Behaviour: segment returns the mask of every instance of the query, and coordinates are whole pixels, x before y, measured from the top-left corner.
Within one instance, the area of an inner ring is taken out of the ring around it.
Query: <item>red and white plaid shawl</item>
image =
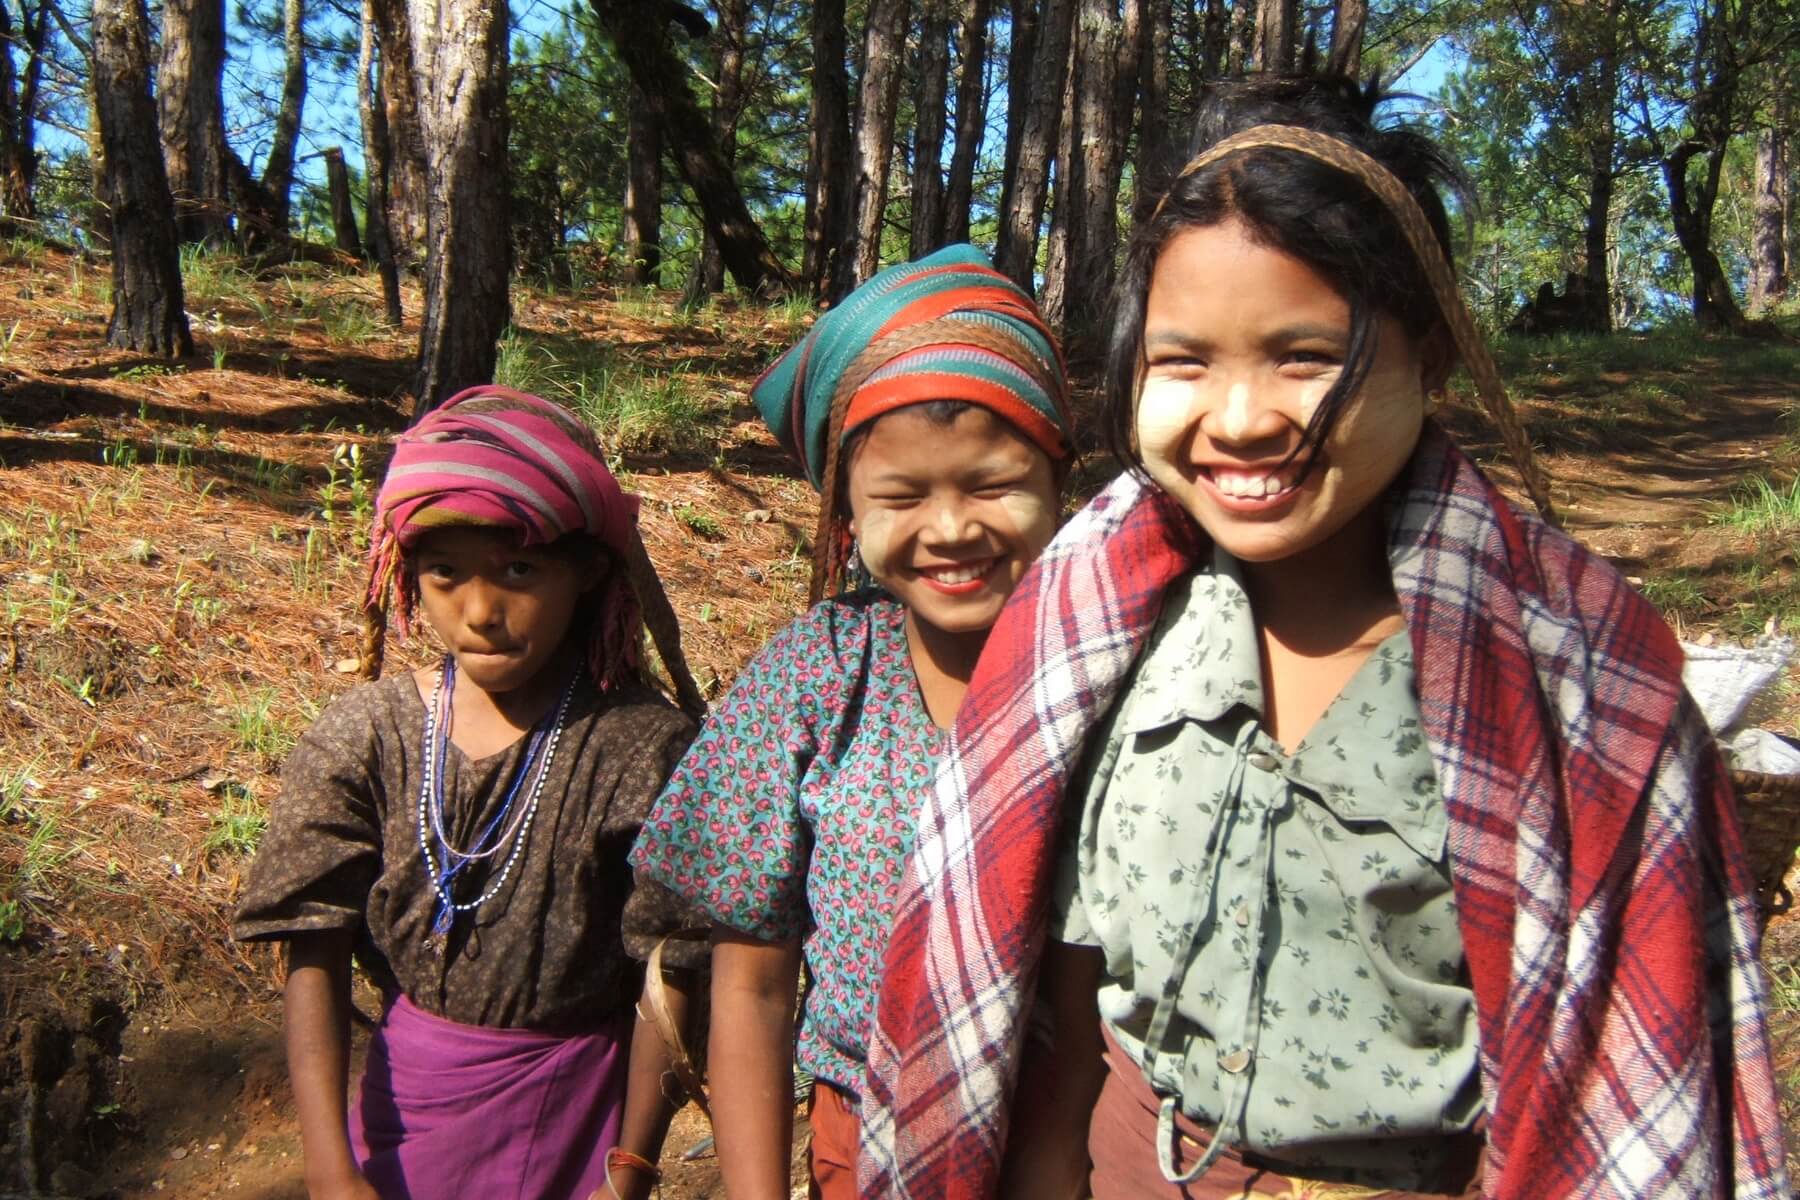
[[[1490,1122],[1483,1195],[1492,1198],[1788,1197],[1769,1050],[1754,904],[1728,779],[1704,725],[1681,685],[1678,645],[1660,618],[1607,564],[1535,519],[1517,514],[1468,459],[1433,428],[1415,452],[1390,534],[1390,563],[1415,653],[1421,710],[1450,820],[1449,855],[1479,1018],[1481,1076]],[[1197,526],[1165,495],[1125,476],[1075,518],[1021,584],[990,638],[920,825],[888,952],[863,1104],[862,1196],[985,1197],[995,1193],[1007,1124],[1007,1106],[1044,931],[1056,825],[1083,744],[1118,694],[1156,621],[1165,588],[1204,552]]]

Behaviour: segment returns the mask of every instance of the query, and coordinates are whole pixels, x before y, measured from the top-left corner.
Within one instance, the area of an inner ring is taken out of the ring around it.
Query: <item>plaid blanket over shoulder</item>
[[[1729,782],[1703,722],[1680,684],[1680,651],[1660,617],[1605,563],[1533,518],[1521,516],[1435,428],[1415,452],[1390,531],[1390,559],[1415,655],[1422,713],[1450,818],[1449,856],[1478,1010],[1481,1076],[1490,1122],[1484,1193],[1489,1198],[1788,1197],[1752,899]],[[862,1196],[989,1197],[997,1188],[1011,1086],[1042,941],[1056,822],[1084,741],[1116,697],[1156,621],[1164,591],[1203,551],[1195,525],[1168,498],[1128,477],[1117,481],[1067,527],[1020,586],[993,633],[920,824],[890,943],[863,1104]]]

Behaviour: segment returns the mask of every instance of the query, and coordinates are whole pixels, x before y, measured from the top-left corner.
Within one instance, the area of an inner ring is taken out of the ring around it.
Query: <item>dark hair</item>
[[[1126,467],[1140,468],[1133,437],[1136,397],[1144,362],[1143,335],[1152,273],[1165,244],[1181,231],[1240,219],[1258,240],[1300,260],[1331,282],[1350,304],[1350,332],[1343,372],[1321,401],[1291,458],[1315,455],[1374,361],[1379,317],[1390,314],[1416,339],[1444,325],[1429,283],[1399,224],[1367,186],[1330,165],[1290,151],[1268,148],[1243,150],[1182,177],[1169,170],[1174,182],[1146,191],[1149,207],[1139,212],[1115,293],[1113,331],[1108,345],[1101,419],[1108,446]],[[1343,76],[1257,75],[1212,81],[1202,92],[1187,161],[1235,133],[1263,124],[1296,126],[1330,135],[1370,156],[1392,173],[1419,203],[1448,261],[1452,254],[1449,222],[1440,188],[1467,204],[1468,189],[1461,171],[1429,137],[1406,128],[1376,128],[1374,109],[1389,98],[1374,81],[1365,86]]]

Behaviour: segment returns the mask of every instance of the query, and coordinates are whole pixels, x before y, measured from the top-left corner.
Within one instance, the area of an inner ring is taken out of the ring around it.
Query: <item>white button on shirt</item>
[[[1170,590],[1161,620],[1130,685],[1091,749],[1085,777],[1073,792],[1086,801],[1061,861],[1053,936],[1105,951],[1101,1015],[1157,1091],[1229,1143],[1347,1182],[1412,1190],[1432,1184],[1449,1148],[1445,1135],[1468,1130],[1480,1111],[1475,1019],[1445,855],[1447,816],[1419,724],[1409,645],[1403,633],[1381,644],[1290,757],[1262,728],[1260,664],[1249,602],[1231,562],[1223,557]]]

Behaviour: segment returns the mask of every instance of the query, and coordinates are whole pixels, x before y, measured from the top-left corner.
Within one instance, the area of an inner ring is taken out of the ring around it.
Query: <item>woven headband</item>
[[[1285,150],[1312,158],[1358,180],[1380,200],[1399,225],[1427,279],[1439,311],[1449,329],[1464,362],[1537,511],[1549,524],[1560,525],[1550,499],[1548,484],[1486,344],[1463,297],[1449,263],[1423,210],[1411,192],[1382,164],[1364,152],[1332,136],[1296,126],[1268,124],[1251,127],[1214,144],[1186,164],[1157,203],[1150,220],[1160,215],[1180,182],[1227,156],[1259,149]]]

